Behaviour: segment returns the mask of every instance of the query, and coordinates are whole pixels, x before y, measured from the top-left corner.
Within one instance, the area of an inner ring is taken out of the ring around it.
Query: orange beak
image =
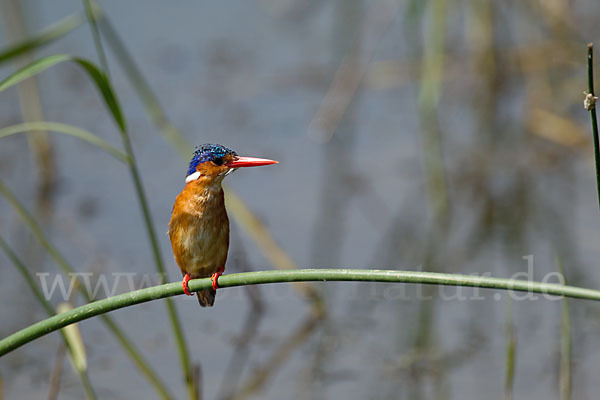
[[[278,163],[278,161],[268,159],[248,157],[236,157],[234,160],[226,164],[229,168],[251,167],[269,165]]]

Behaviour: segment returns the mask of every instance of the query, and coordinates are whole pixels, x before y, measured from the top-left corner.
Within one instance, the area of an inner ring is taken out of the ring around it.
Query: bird
[[[168,233],[171,243],[175,260],[179,267],[183,277],[182,284],[185,295],[193,296],[187,284],[190,279],[211,277],[212,288],[196,292],[200,307],[213,307],[217,287],[218,278],[224,271],[229,245],[229,220],[225,206],[222,182],[225,177],[239,168],[275,164],[279,162],[269,159],[238,156],[236,152],[222,145],[216,144],[206,144],[196,147],[189,165],[183,189],[175,199],[169,224]]]

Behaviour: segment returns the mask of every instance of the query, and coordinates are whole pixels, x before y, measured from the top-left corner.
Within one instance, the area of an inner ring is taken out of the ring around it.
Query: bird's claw
[[[193,293],[190,292],[188,285],[189,280],[191,279],[190,275],[186,273],[183,279],[182,284],[184,293],[189,296],[193,296]]]
[[[215,291],[218,289],[218,285],[217,280],[218,282],[218,277],[222,275],[224,271],[224,267],[221,267],[218,271],[211,276],[212,286]]]

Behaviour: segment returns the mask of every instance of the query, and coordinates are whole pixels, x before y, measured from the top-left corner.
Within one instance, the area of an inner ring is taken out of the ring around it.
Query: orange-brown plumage
[[[184,188],[175,201],[169,226],[169,234],[175,259],[183,275],[192,278],[202,278],[209,277],[224,270],[229,246],[229,221],[225,207],[224,196],[221,184],[224,177],[238,167],[274,164],[276,161],[240,157],[234,152],[220,145],[204,145],[197,150],[192,160]],[[212,306],[216,292],[214,288],[197,292],[199,302],[201,306]]]
[[[181,193],[177,196],[169,226],[169,233],[176,261],[183,275],[188,274],[192,278],[200,278],[209,277],[225,266],[229,243],[229,222],[224,203],[224,195],[220,183],[209,186],[198,181],[194,181],[187,184]],[[211,305],[214,301],[214,289],[198,292],[200,304]]]

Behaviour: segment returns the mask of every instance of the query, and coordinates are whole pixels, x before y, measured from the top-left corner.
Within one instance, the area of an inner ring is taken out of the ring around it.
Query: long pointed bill
[[[227,164],[230,168],[251,167],[269,165],[278,163],[278,161],[268,159],[248,157],[235,157],[237,158]]]

